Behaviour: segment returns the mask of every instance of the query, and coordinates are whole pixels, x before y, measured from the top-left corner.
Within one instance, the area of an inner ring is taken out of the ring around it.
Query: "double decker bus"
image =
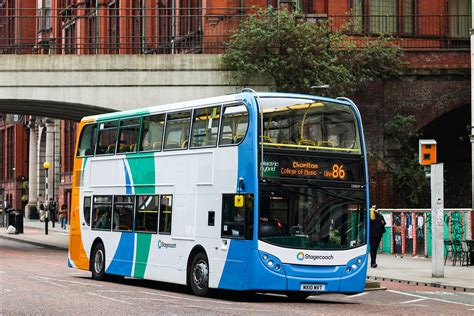
[[[302,299],[316,292],[358,293],[364,290],[367,267],[368,211],[367,159],[360,115],[354,103],[347,99],[332,99],[300,94],[272,93],[256,93],[251,89],[237,94],[83,118],[80,124],[74,167],[69,252],[68,263],[70,267],[91,271],[94,279],[100,280],[110,275],[115,275],[188,285],[196,295],[205,296],[210,289],[221,289],[283,293],[294,299]]]

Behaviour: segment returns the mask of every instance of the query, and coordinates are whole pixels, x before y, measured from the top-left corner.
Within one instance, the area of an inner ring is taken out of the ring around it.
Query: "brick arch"
[[[417,118],[416,128],[420,129],[447,113],[464,105],[470,103],[470,82],[464,76],[458,77],[443,76],[435,77],[421,78],[424,80],[415,80],[409,77],[402,80],[388,82],[385,86],[384,92],[387,111],[387,118],[398,113],[406,115],[413,115]]]

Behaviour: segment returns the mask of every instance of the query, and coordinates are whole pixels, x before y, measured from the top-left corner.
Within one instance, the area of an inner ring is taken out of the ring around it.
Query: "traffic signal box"
[[[435,164],[436,164],[437,160],[436,151],[437,153],[437,144],[435,140],[429,139],[427,140],[419,140],[419,163],[424,166]]]

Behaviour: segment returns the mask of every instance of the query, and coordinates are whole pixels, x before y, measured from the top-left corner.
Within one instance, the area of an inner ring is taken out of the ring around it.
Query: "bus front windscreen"
[[[259,226],[259,240],[282,247],[313,250],[336,249],[346,249],[358,247],[366,243],[366,225],[365,194],[363,190],[340,189],[328,189],[313,187],[306,187],[287,185],[264,185],[260,193]]]
[[[341,152],[346,153],[361,154],[361,149],[356,117],[350,107],[343,104],[305,99],[281,98],[262,98],[263,116],[263,131],[262,141],[265,148],[280,148],[297,150],[312,151]]]

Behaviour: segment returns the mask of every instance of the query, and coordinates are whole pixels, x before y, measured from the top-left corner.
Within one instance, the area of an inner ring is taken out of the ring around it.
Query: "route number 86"
[[[344,166],[342,165],[334,164],[332,168],[332,177],[336,179],[344,179],[346,174],[345,173]]]

